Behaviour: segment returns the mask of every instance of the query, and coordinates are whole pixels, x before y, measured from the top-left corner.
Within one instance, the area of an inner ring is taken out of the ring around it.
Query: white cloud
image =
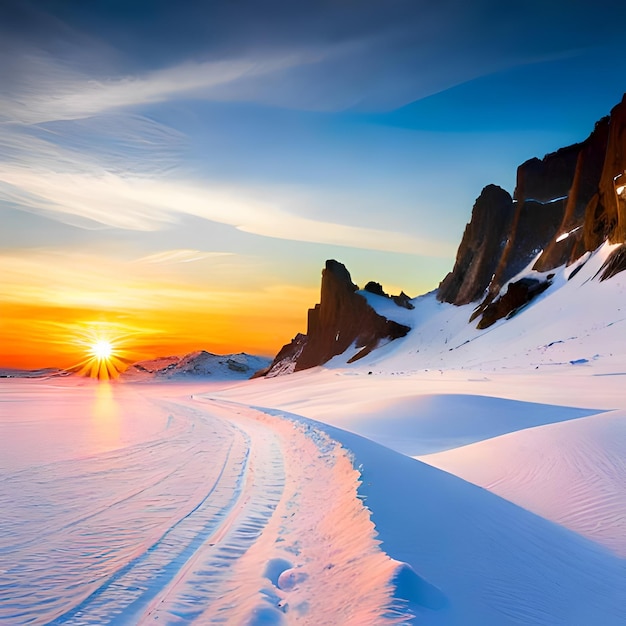
[[[310,219],[296,214],[297,207],[285,207],[264,198],[273,194],[266,189],[254,190],[182,180],[154,179],[129,176],[124,177],[108,172],[96,174],[52,172],[14,166],[10,164],[0,164],[0,198],[5,197],[31,210],[44,212],[58,220],[76,222],[76,218],[91,220],[110,227],[142,231],[159,230],[175,222],[182,215],[189,215],[232,226],[244,232],[273,238],[419,255],[445,257],[453,255],[453,251],[448,244],[418,237],[410,234]]]
[[[428,256],[453,257],[454,249],[447,243],[401,232],[369,228],[366,223],[358,225],[306,218],[303,197],[286,197],[283,188],[203,182],[176,172],[186,139],[181,134],[141,115],[124,112],[127,107],[192,94],[204,97],[218,97],[212,90],[244,80],[259,78],[345,52],[330,46],[323,56],[311,49],[288,54],[215,62],[187,63],[134,77],[94,81],[75,70],[33,56],[22,64],[31,71],[25,83],[27,90],[0,93],[0,115],[19,122],[4,123],[0,135],[0,199],[24,210],[42,214],[68,224],[85,228],[109,227],[139,231],[160,231],[178,222],[182,216],[193,216],[233,227],[245,233],[280,239]],[[40,83],[31,79],[34,74],[41,79]],[[46,120],[57,123],[36,125]]]
[[[141,258],[137,260],[138,263],[161,264],[171,264],[195,262],[209,258],[232,256],[234,253],[224,252],[211,252],[189,249],[178,249],[176,250],[169,250],[149,255]]]
[[[0,120],[13,123],[36,124],[52,121],[79,119],[137,106],[162,102],[182,97],[191,97],[212,99],[211,93],[215,88],[255,77],[260,77],[304,64],[316,62],[322,57],[316,50],[301,50],[282,55],[278,54],[200,62],[187,62],[138,75],[95,78],[39,54],[28,55],[22,60],[20,71],[25,76],[18,84],[0,94]]]

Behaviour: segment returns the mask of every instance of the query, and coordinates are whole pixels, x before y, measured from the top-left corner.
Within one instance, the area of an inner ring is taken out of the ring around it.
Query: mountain
[[[322,273],[320,303],[308,311],[307,335],[299,334],[288,344],[284,346],[267,369],[257,372],[256,376],[274,376],[310,368],[325,363],[333,357],[351,349],[350,362],[360,359],[385,341],[390,341],[406,335],[411,328],[377,313],[368,302],[365,293],[374,293],[381,298],[387,298],[397,308],[411,307],[408,296],[404,293],[394,297],[387,296],[379,284],[370,281],[367,292],[360,292],[344,265],[334,260],[328,260]]]
[[[606,281],[626,269],[626,95],[609,115],[599,121],[587,139],[544,156],[528,160],[518,168],[514,195],[495,185],[487,185],[477,199],[457,252],[454,268],[442,281],[435,293],[412,301],[404,294],[391,300],[376,283],[369,283],[362,292],[353,284],[346,268],[336,261],[328,261],[323,272],[320,304],[309,310],[307,333],[298,335],[280,351],[268,369],[256,374],[271,376],[305,369],[326,363],[341,354],[341,362],[350,363],[365,356],[375,349],[411,333],[402,343],[413,346],[416,356],[421,349],[412,339],[429,315],[447,326],[453,321],[458,333],[451,333],[451,328],[439,328],[434,335],[422,338],[429,346],[435,363],[444,363],[436,354],[442,355],[482,336],[484,330],[523,311],[532,303],[548,298],[551,304],[545,307],[546,313],[558,319],[566,306],[581,312],[590,320],[588,335],[620,320],[621,298],[609,296],[609,290],[586,284]],[[600,298],[611,311],[591,310],[586,298]],[[537,323],[552,327],[553,319],[538,319]],[[458,315],[448,308],[434,306],[437,302],[460,310]],[[581,275],[568,289],[564,288],[580,271]],[[571,340],[580,337],[573,323]],[[461,341],[455,346],[448,345],[448,341]],[[444,343],[437,343],[437,337],[446,338]],[[424,349],[418,359],[424,359]]]
[[[182,380],[198,378],[208,378],[218,380],[242,380],[250,378],[252,374],[270,363],[270,358],[255,356],[244,353],[221,355],[213,354],[202,350],[193,352],[183,356],[169,356],[135,363],[120,375],[120,379],[131,382],[153,380]]]
[[[626,240],[626,97],[604,118],[598,122],[589,137],[584,141],[547,155],[541,160],[534,158],[518,167],[516,188],[512,198],[506,191],[492,185],[485,187],[476,202],[458,250],[454,268],[440,284],[437,295],[440,301],[460,305],[475,301],[478,305],[471,319],[480,318],[478,327],[485,328],[527,303],[548,287],[551,279],[550,271],[564,265],[570,266],[605,242],[623,244]],[[606,278],[625,268],[626,247],[620,246],[612,251],[601,277]],[[529,265],[539,273],[548,273],[541,280],[515,277]]]

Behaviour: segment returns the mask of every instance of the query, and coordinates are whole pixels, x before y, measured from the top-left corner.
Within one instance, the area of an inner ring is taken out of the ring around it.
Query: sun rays
[[[77,365],[71,369],[80,375],[101,380],[108,380],[117,378],[130,362],[124,355],[124,337],[113,337],[109,328],[103,325],[93,325],[81,332],[81,336],[76,340],[87,352],[86,358]]]

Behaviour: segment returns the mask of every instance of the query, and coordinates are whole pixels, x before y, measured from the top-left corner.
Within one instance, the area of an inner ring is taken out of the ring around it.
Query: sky
[[[69,367],[83,359],[93,341],[108,338],[128,361],[199,350],[273,355],[298,332],[306,331],[306,310],[319,300],[320,272],[327,258],[343,261],[359,286],[376,279],[390,292],[415,296],[435,288],[453,265],[456,248],[482,187],[493,182],[513,193],[517,165],[585,138],[626,92],[626,73],[620,64],[626,57],[626,3],[536,0],[512,3],[498,1],[338,0],[321,2],[116,0],[4,0],[0,5],[0,367]]]

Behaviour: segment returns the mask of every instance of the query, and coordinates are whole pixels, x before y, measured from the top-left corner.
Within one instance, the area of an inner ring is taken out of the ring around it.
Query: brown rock
[[[271,377],[287,373],[292,373],[295,369],[295,365],[307,341],[307,336],[299,332],[291,341],[290,343],[283,346],[269,366],[254,373],[252,379],[266,376]]]
[[[411,297],[402,291],[399,295],[390,295],[385,292],[381,284],[377,282],[371,281],[365,285],[364,290],[375,295],[391,299],[396,305],[410,310],[414,309],[414,305],[411,302]]]
[[[538,295],[547,289],[551,283],[550,281],[542,281],[535,279],[525,277],[508,285],[507,290],[502,296],[496,299],[485,307],[482,314],[482,318],[476,328],[483,329],[487,328],[498,320],[507,317],[511,317],[517,313],[521,308],[529,303]]]
[[[598,192],[597,201],[586,210],[584,229],[584,242],[586,250],[594,250],[607,239],[612,243],[620,243],[626,241],[626,193],[617,193],[617,189],[626,184],[626,93],[622,102],[612,109],[609,119],[608,132],[608,140]]]
[[[391,296],[391,298],[397,306],[411,310],[415,308],[411,301],[411,297],[407,295],[404,291],[400,291],[402,292],[398,295]]]
[[[494,297],[505,283],[526,267],[545,248],[548,243],[556,238],[558,229],[563,222],[568,198],[574,179],[579,155],[583,147],[583,144],[576,144],[547,155],[542,159],[531,159],[518,167],[516,189],[514,195],[516,210],[506,240],[506,244],[494,272],[494,277],[489,287],[490,299]]]
[[[552,238],[544,247],[544,251],[533,268],[539,271],[547,271],[569,262],[573,262],[585,252],[585,247],[583,243],[583,228],[585,220],[585,213],[592,200],[597,204],[597,194],[608,144],[609,118],[608,116],[598,122],[590,136],[582,144],[578,155],[574,177],[569,192],[564,214],[562,221],[557,231],[557,237]],[[570,233],[567,237],[562,238],[557,242],[558,236]]]
[[[625,270],[626,270],[626,244],[622,244],[622,245],[613,250],[600,269],[597,274],[600,274],[600,281],[606,280]]]
[[[328,260],[322,274],[322,281],[320,303],[310,310],[308,316],[307,342],[296,364],[296,372],[325,363],[332,357],[342,353],[354,343],[357,348],[367,348],[367,352],[363,352],[362,357],[377,345],[382,338],[394,339],[406,335],[410,329],[380,316],[368,305],[366,299],[355,292],[359,289],[352,281],[349,273],[344,265],[334,260]]]
[[[459,248],[454,268],[440,285],[437,296],[439,300],[459,305],[482,299],[471,318],[487,314],[487,324],[498,307],[506,307],[497,296],[503,286],[538,256],[533,268],[544,273],[566,263],[572,263],[586,252],[594,250],[605,241],[616,243],[626,242],[626,94],[621,103],[612,110],[610,116],[599,121],[591,134],[585,141],[547,155],[542,159],[531,159],[518,168],[516,188],[512,205],[508,205],[504,191],[492,186],[485,188],[476,203]]]
[[[453,270],[444,279],[439,286],[437,297],[440,301],[461,305],[474,301],[484,296],[486,290],[490,283],[497,264],[502,254],[512,222],[514,211],[512,199],[508,192],[495,185],[489,185],[483,189],[474,205],[470,222],[466,226],[458,252]]]
[[[298,334],[290,344],[283,347],[266,372],[257,374],[270,376],[307,369],[325,363],[333,357],[342,353],[353,344],[361,350],[350,361],[357,360],[378,346],[379,342],[384,339],[392,340],[406,335],[411,329],[377,314],[362,295],[358,294],[358,286],[353,283],[349,273],[344,265],[334,260],[328,260],[323,270],[320,303],[308,312],[307,335]]]

